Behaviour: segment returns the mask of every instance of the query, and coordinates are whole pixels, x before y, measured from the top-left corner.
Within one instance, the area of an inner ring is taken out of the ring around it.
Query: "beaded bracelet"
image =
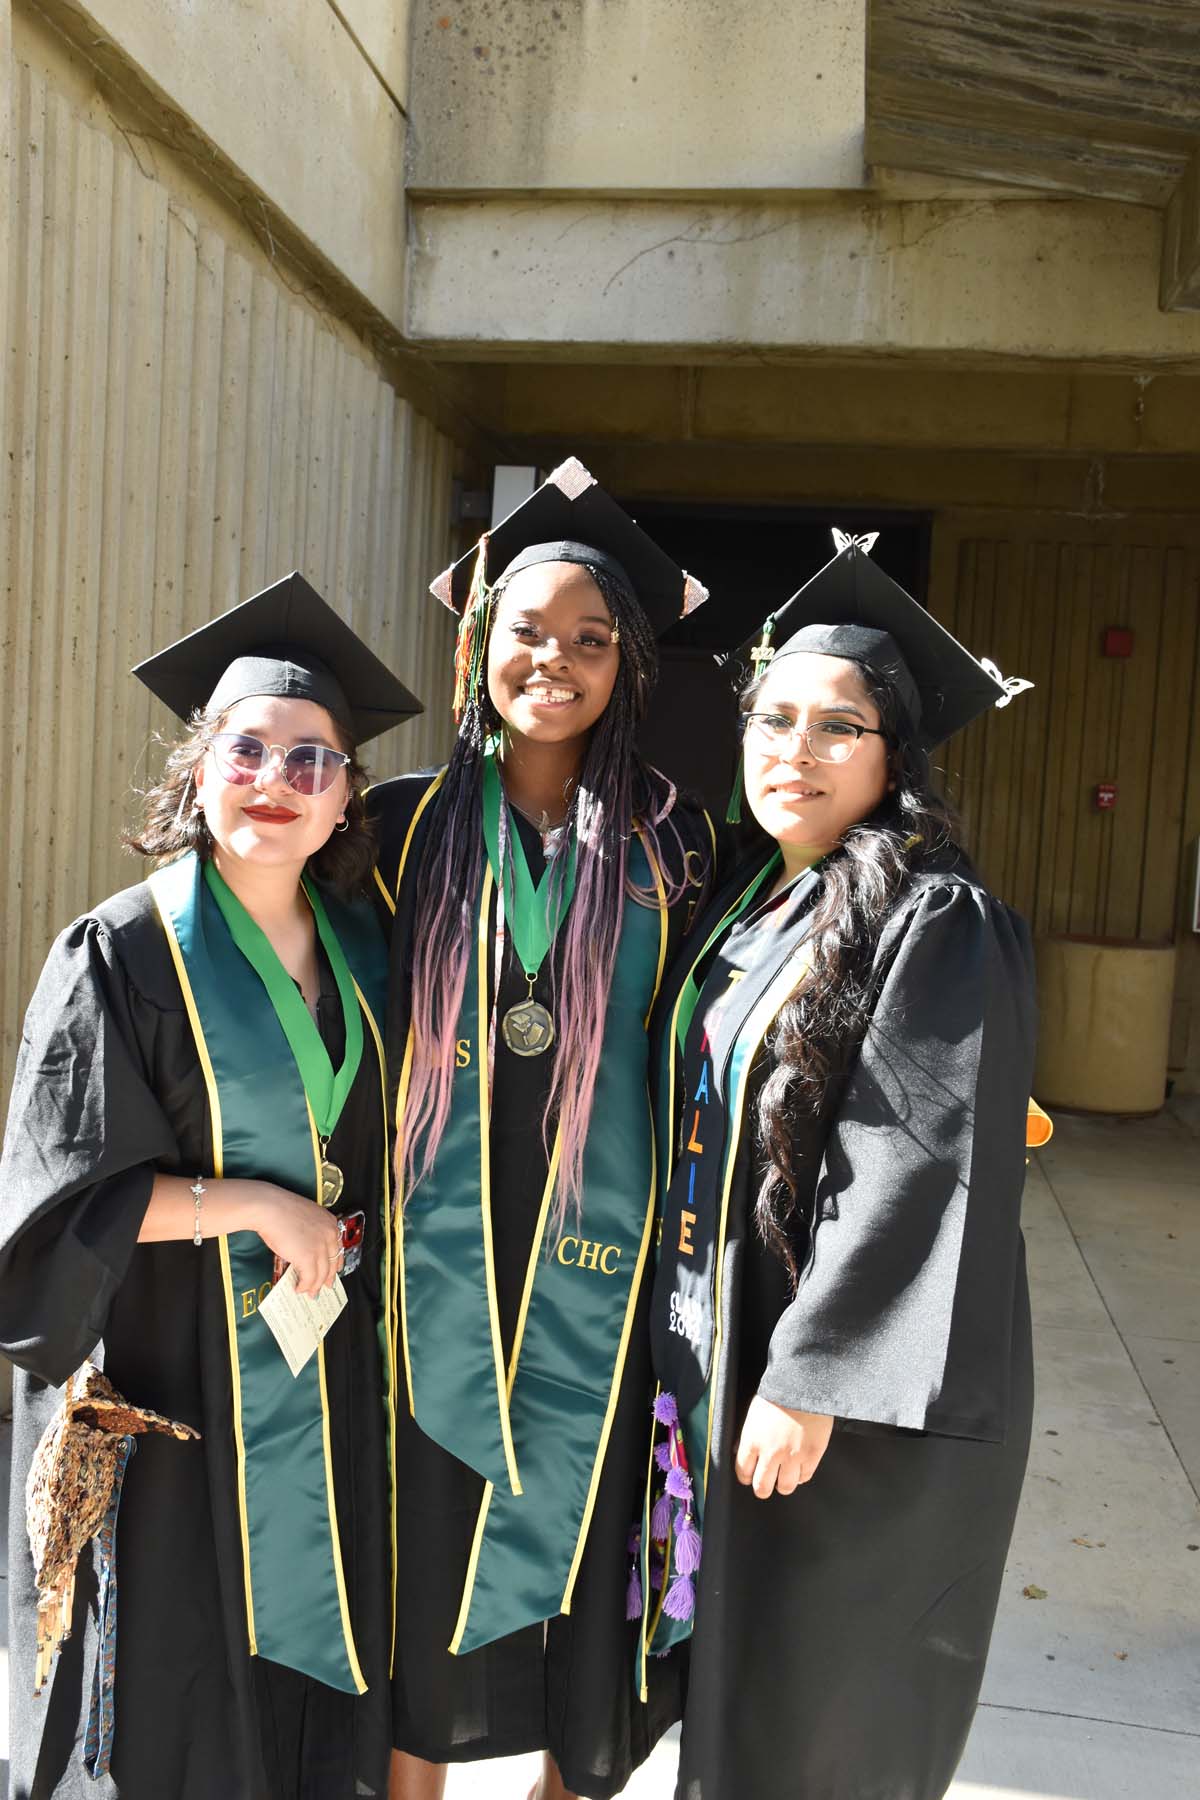
[[[194,1226],[192,1242],[197,1247],[201,1246],[203,1241],[201,1227],[201,1204],[206,1191],[201,1178],[198,1174],[190,1189],[194,1199]]]

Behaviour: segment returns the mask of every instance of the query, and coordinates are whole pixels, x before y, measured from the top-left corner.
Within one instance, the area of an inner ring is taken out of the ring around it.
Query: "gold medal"
[[[554,1020],[547,1008],[533,999],[531,993],[529,997],[509,1009],[501,1018],[501,1028],[505,1043],[514,1054],[524,1057],[539,1056],[549,1049],[555,1038]]]
[[[319,1168],[320,1188],[318,1203],[323,1207],[332,1207],[336,1205],[342,1194],[344,1187],[344,1174],[340,1167],[328,1159],[325,1153],[329,1139],[325,1139],[320,1143],[321,1157]]]

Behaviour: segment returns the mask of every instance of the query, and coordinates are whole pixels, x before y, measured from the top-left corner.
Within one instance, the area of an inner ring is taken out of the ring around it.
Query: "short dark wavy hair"
[[[137,827],[122,834],[125,848],[153,859],[169,859],[191,849],[204,861],[213,854],[213,842],[204,813],[194,808],[195,770],[207,752],[214,735],[224,727],[229,709],[211,716],[199,710],[190,720],[186,734],[170,744],[161,780],[142,793],[141,818]],[[345,771],[350,781],[345,813],[348,828],[335,830],[323,846],[308,859],[308,870],[317,881],[346,898],[362,893],[367,887],[378,854],[374,826],[367,816],[363,796],[369,777],[357,758],[356,747],[335,719],[334,728],[339,747],[352,758]]]

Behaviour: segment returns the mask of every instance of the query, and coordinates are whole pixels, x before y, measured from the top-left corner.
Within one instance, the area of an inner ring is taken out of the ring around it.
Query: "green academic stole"
[[[690,1407],[679,1409],[678,1428],[683,1440],[691,1486],[690,1512],[698,1529],[702,1526],[710,1463],[715,1400],[723,1340],[722,1283],[731,1191],[745,1127],[750,1071],[780,1010],[794,992],[806,964],[803,943],[789,953],[748,1011],[727,1056],[722,1073],[712,1067],[712,1078],[721,1082],[726,1130],[720,1157],[714,1255],[710,1254],[714,1316],[713,1341],[707,1381]],[[738,891],[712,931],[701,939],[679,986],[668,1029],[663,1034],[659,1083],[660,1211],[664,1213],[674,1168],[676,1074],[700,993],[694,973],[707,954],[763,894],[780,865],[775,854]],[[664,1564],[657,1585],[651,1579],[651,1500],[656,1468],[652,1448],[641,1527],[641,1590],[644,1597],[638,1677],[642,1700],[647,1698],[647,1658],[660,1655],[691,1636],[693,1619],[672,1617],[664,1608],[673,1570],[673,1526],[667,1533]],[[706,1245],[697,1237],[694,1249],[703,1260]],[[693,1135],[685,1148],[699,1149]],[[815,882],[815,868],[802,879]],[[669,1445],[670,1430],[661,1439]]]
[[[628,858],[631,880],[658,895],[657,908],[626,900],[583,1164],[582,1218],[547,1251],[545,1241],[558,1167],[557,1138],[552,1151],[511,1354],[505,1368],[499,1325],[491,1231],[488,1040],[492,1008],[488,974],[494,880],[486,865],[476,911],[475,950],[457,1031],[458,1055],[449,1117],[433,1170],[406,1196],[402,1217],[401,1316],[410,1408],[424,1432],[486,1480],[451,1652],[466,1652],[532,1623],[569,1611],[605,1456],[651,1235],[654,1207],[654,1150],[647,1087],[647,1020],[661,977],[667,938],[667,902],[661,876],[640,840]],[[411,1031],[397,1108],[402,1117],[412,1053]],[[541,1118],[530,1118],[527,1129],[539,1134]]]
[[[272,1284],[273,1254],[254,1231],[242,1231],[217,1239],[229,1336],[240,1521],[250,1651],[349,1693],[366,1691],[352,1632],[336,1516],[323,1345],[295,1379],[257,1308]],[[195,856],[190,853],[153,874],[148,881],[167,934],[207,1086],[212,1126],[212,1176],[264,1179],[313,1198],[320,1191],[320,1144],[297,1064],[261,977],[235,943]],[[387,1142],[384,1054],[376,1023],[386,999],[386,951],[372,913],[326,899],[326,908],[349,969],[380,1067],[380,1102]],[[391,1225],[386,1154],[379,1192],[385,1247],[384,1294],[391,1293]],[[394,1403],[391,1319],[385,1303],[381,1332],[381,1361],[389,1376],[389,1417]]]

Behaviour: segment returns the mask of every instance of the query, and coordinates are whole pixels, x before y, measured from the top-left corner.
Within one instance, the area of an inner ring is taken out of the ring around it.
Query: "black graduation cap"
[[[132,672],[181,719],[188,721],[199,708],[215,713],[251,696],[266,695],[309,699],[326,708],[359,745],[424,710],[422,705],[299,573],[294,572],[137,665]]]
[[[808,652],[867,659],[886,670],[895,681],[916,730],[929,748],[944,741],[992,705],[1003,706],[1032,683],[1011,677],[1006,680],[993,663],[978,660],[870,558],[876,534],[858,538],[835,531],[838,553],[763,623],[761,630],[728,660],[739,687],[754,671],[798,652]]]
[[[579,460],[573,457],[559,465],[533,493],[431,584],[431,592],[461,617],[478,574],[490,588],[504,575],[545,561],[590,562],[609,569],[637,597],[657,636],[708,599],[707,590],[677,565],[600,486]],[[480,555],[484,566],[476,572]]]

